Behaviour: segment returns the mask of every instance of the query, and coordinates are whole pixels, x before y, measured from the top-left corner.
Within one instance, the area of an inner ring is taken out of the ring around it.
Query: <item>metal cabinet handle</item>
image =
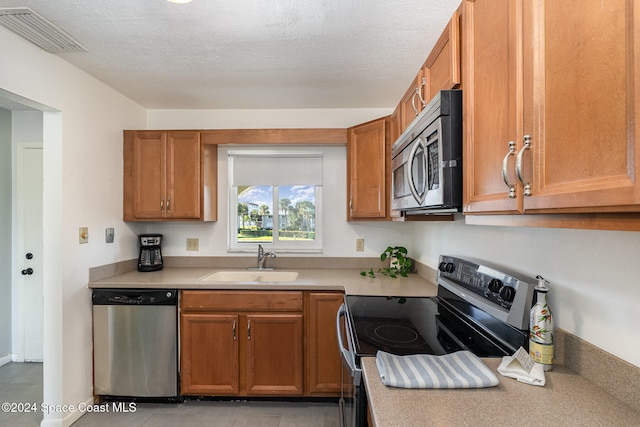
[[[513,140],[508,143],[509,147],[509,151],[505,156],[502,163],[502,176],[505,183],[509,189],[509,198],[515,198],[516,196],[515,185],[510,183],[508,175],[508,161],[510,156],[515,155],[516,148],[516,144]]]
[[[170,205],[171,201],[169,196],[167,199],[166,208],[167,214],[171,213],[170,212]]]
[[[251,340],[251,322],[249,319],[248,322],[247,332],[248,336],[248,340]]]
[[[423,92],[423,88],[427,87],[426,86],[426,78],[423,77],[422,80],[421,84],[419,88],[417,88],[416,92],[421,102],[423,110],[426,106],[426,102],[425,98],[422,94]]]
[[[233,339],[235,341],[237,340],[236,331],[236,327],[237,325],[235,320],[234,320],[232,325]]]
[[[418,115],[419,111],[418,112],[418,107],[416,104],[416,98],[418,95],[419,88],[415,88],[415,91],[412,97],[412,106],[414,110],[416,116]]]
[[[526,134],[523,138],[524,144],[517,156],[516,161],[516,174],[518,178],[524,187],[524,193],[523,191],[524,196],[531,196],[531,187],[530,183],[525,181],[523,177],[522,168],[522,160],[525,150],[529,149],[531,145],[531,136]]]
[[[160,208],[162,213],[164,213],[164,197],[161,198]]]

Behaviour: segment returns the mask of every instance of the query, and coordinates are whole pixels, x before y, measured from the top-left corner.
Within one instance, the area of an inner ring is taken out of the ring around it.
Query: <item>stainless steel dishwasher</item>
[[[94,372],[94,394],[105,397],[134,398],[172,400],[178,398],[178,343],[177,290],[137,289],[94,289],[92,294],[93,310]]]

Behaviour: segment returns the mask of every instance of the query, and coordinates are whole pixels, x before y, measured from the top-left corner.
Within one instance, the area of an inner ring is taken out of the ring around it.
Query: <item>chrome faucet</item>
[[[266,252],[265,254],[263,247],[260,245],[258,245],[258,264],[257,269],[258,269],[262,270],[267,268],[264,267],[264,263],[267,257],[276,258],[276,254],[273,252]]]

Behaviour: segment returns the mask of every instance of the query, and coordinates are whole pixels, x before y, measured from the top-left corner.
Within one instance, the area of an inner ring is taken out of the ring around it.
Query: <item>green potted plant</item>
[[[399,276],[407,277],[412,268],[412,260],[407,255],[407,249],[402,246],[395,246],[393,247],[389,246],[380,256],[380,260],[384,263],[388,258],[390,262],[389,267],[378,268],[377,273],[392,278],[396,278]],[[363,276],[375,277],[377,275],[372,268],[367,271],[362,271],[359,273]]]

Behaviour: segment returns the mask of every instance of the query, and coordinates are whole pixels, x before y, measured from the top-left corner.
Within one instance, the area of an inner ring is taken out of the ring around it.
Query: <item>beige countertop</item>
[[[361,276],[359,269],[344,268],[336,269],[327,268],[311,269],[279,269],[274,271],[298,271],[298,276],[295,280],[288,282],[226,282],[206,281],[200,280],[215,271],[236,271],[240,269],[186,267],[182,268],[166,268],[162,270],[154,272],[145,272],[131,271],[103,279],[89,282],[89,288],[152,288],[165,289],[169,288],[184,289],[271,290],[334,290],[343,291],[347,294],[362,295],[409,296],[435,296],[437,292],[437,285],[416,274],[411,274],[407,277],[401,277],[394,279],[383,277],[370,278]]]
[[[554,366],[554,371],[546,373],[546,385],[541,387],[524,384],[498,374],[497,369],[501,359],[482,359],[494,372],[500,381],[497,387],[478,389],[452,389],[448,390],[404,389],[385,386],[380,379],[374,357],[362,358],[362,366],[372,418],[376,427],[447,426],[551,425],[612,426],[623,426],[640,425],[640,413],[587,380],[564,366]]]

